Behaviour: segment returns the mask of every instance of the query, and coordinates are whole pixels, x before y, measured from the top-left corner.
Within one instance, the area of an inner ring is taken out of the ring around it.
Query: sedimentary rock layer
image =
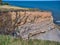
[[[60,39],[59,35],[60,35],[59,31],[60,33],[59,29],[57,29],[55,24],[53,22],[52,12],[42,11],[44,12],[38,11],[9,11],[7,12],[0,12],[0,33],[3,34],[13,34],[15,36],[22,37],[24,39],[42,39],[47,40],[59,41]],[[57,38],[52,38],[55,37]],[[57,32],[58,32],[58,33],[57,34]],[[50,36],[50,37],[49,38],[49,36]],[[58,40],[56,40],[56,39],[57,39]]]

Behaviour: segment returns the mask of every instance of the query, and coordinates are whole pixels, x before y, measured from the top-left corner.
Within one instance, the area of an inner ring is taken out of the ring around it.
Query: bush
[[[4,3],[1,5],[10,5],[8,3]]]

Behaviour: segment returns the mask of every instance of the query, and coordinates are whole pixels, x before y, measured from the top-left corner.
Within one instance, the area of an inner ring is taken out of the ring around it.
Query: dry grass
[[[0,5],[0,9],[3,9],[1,8],[6,9],[29,9],[27,8],[19,7],[7,5]]]
[[[60,45],[60,43],[58,42],[51,41],[41,40],[36,40],[38,39],[32,40],[24,40],[17,38],[13,38],[12,36],[6,35],[0,35],[0,45]]]

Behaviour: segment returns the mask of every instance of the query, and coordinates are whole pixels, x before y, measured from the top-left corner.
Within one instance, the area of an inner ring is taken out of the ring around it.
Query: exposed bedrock
[[[13,33],[14,36],[19,36],[23,38],[24,39],[39,39],[48,40],[59,41],[60,39],[60,31],[59,30],[53,22],[53,20],[52,13],[50,12],[42,11],[44,12],[38,11],[15,11],[17,12],[14,11],[10,12],[10,11],[6,13],[1,12],[3,13],[0,13],[0,33],[11,34]],[[49,35],[50,35],[50,36],[49,37]]]

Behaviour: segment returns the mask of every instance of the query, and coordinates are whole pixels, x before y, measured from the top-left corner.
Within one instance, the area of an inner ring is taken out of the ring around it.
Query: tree
[[[9,5],[7,2],[5,3],[2,4],[4,5]]]
[[[3,3],[2,0],[0,0],[0,5],[9,5],[7,2]]]
[[[2,5],[2,0],[0,0],[0,5]]]

